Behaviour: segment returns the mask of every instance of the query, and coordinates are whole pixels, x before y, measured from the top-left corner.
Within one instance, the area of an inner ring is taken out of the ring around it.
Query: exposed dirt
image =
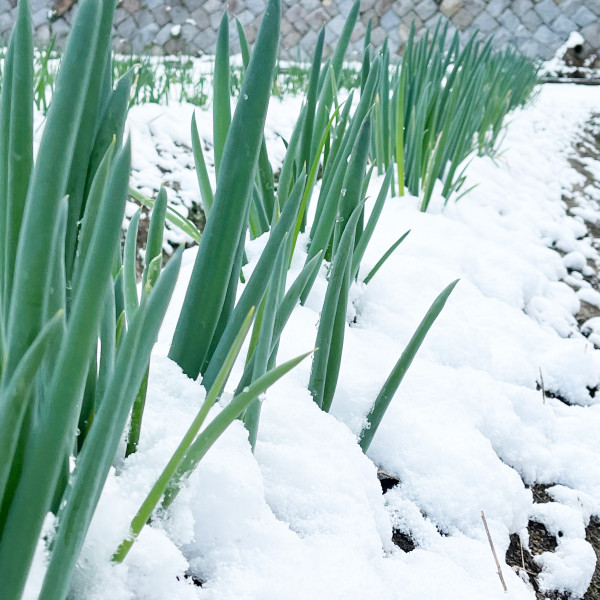
[[[538,577],[542,571],[541,567],[535,562],[535,557],[545,552],[554,552],[558,546],[558,541],[555,536],[549,533],[544,524],[536,521],[529,521],[527,528],[530,543],[526,547],[522,544],[519,536],[515,533],[510,535],[510,544],[505,557],[506,563],[521,575],[523,579],[528,580],[535,592],[537,600],[549,599],[554,600],[568,600],[571,595],[555,591],[541,592],[538,581]],[[546,490],[552,486],[536,484],[531,488],[533,496],[534,503],[543,503],[552,502],[553,500]]]
[[[570,164],[582,177],[582,182],[574,186],[572,190],[563,194],[562,198],[567,207],[567,214],[583,218],[587,231],[584,237],[589,238],[592,246],[600,253],[600,220],[596,221],[585,217],[590,215],[590,209],[600,213],[600,182],[594,176],[586,164],[587,159],[600,160],[600,113],[591,116],[579,139],[573,146],[573,155],[568,159]],[[580,308],[575,317],[581,334],[587,337],[590,332],[583,326],[589,319],[600,316],[600,307],[580,300]],[[600,259],[588,259],[586,273],[575,273],[581,282],[587,282],[595,291],[600,291]],[[548,398],[555,398],[568,405],[569,401],[555,391],[545,388],[543,384],[542,375],[538,381],[538,388]],[[567,283],[576,291],[582,287],[575,278],[571,278]],[[594,388],[589,388],[589,395],[593,398],[598,390]]]
[[[575,143],[574,148],[575,155],[569,159],[569,163],[583,178],[583,183],[575,185],[571,191],[562,196],[568,208],[568,214],[577,215],[584,202],[588,207],[592,205],[595,209],[600,209],[600,202],[592,198],[590,194],[590,189],[599,191],[594,196],[600,198],[600,183],[590,171],[586,164],[586,159],[600,160],[600,114],[593,114],[583,132],[579,140]],[[590,318],[600,316],[600,308],[585,302],[581,302],[581,307],[576,317],[577,321],[580,327]],[[598,262],[590,259],[587,264],[591,269],[590,274],[583,274],[583,280],[587,282],[596,290],[600,290],[600,266]],[[591,239],[592,245],[596,250],[600,251],[600,221],[585,220],[585,224],[588,231],[587,236]]]
[[[380,483],[382,490],[384,494],[389,490],[396,486],[396,485],[400,483],[398,479],[392,475],[381,469],[378,469],[378,479]]]
[[[537,600],[570,600],[571,596],[563,592],[541,590],[538,579],[542,569],[535,561],[535,557],[543,553],[556,551],[560,540],[550,533],[544,524],[536,521],[530,521],[527,526],[529,541],[528,545],[524,547],[517,533],[510,535],[510,544],[505,557],[506,563],[517,572],[525,580],[529,582],[535,592]],[[581,138],[574,146],[575,155],[569,159],[571,164],[583,177],[583,182],[563,197],[570,215],[582,214],[581,207],[600,211],[600,181],[596,181],[586,164],[586,158],[600,159],[600,114],[595,114],[582,133]],[[600,600],[600,519],[593,516],[586,529],[586,539],[593,547],[597,555],[596,570],[583,600]],[[587,282],[596,290],[600,290],[600,261],[588,260],[588,272],[582,275],[582,279]],[[409,532],[394,530],[392,539],[396,545],[407,553],[418,547]],[[581,306],[576,318],[579,328],[590,318],[600,316],[600,307],[581,301]],[[537,484],[531,487],[534,503],[545,503],[554,501],[547,490],[551,485]],[[600,221],[586,221],[587,234],[591,239],[592,246],[600,252]],[[384,494],[400,482],[384,471],[379,471],[378,475]],[[546,398],[555,398],[567,404],[567,400],[554,392],[545,388],[541,372],[537,387]],[[598,390],[594,388],[589,390],[592,399]],[[575,290],[579,288],[571,283]],[[585,335],[585,329],[581,332]]]
[[[593,547],[597,557],[596,568],[589,587],[584,597],[584,600],[600,600],[600,520],[596,517],[592,517],[586,529],[586,539]]]

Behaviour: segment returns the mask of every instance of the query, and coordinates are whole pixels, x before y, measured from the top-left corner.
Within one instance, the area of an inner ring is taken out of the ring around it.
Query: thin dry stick
[[[519,542],[521,555],[522,563],[522,568],[525,572],[526,571],[524,553],[524,551],[520,536],[519,537]]]
[[[497,556],[490,533],[488,527],[484,512],[481,512],[482,519],[488,539],[491,549],[498,571],[497,571],[505,593],[508,591],[503,576],[500,564],[498,560]]]
[[[539,370],[540,376],[540,385],[542,393],[543,401],[544,405],[546,401],[546,399],[545,389],[542,371],[540,366]]]

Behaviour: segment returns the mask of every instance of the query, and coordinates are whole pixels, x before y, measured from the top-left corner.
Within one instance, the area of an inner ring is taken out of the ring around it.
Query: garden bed
[[[586,264],[599,258],[585,224],[597,209],[590,199],[584,216],[569,208],[562,195],[586,186],[582,175],[568,162],[578,159],[573,147],[600,98],[596,88],[544,85],[534,105],[514,115],[498,159],[475,158],[468,173],[475,190],[445,208],[437,190],[427,213],[419,213],[417,197],[389,198],[363,265],[367,270],[402,230],[412,233],[368,286],[354,284],[339,385],[330,416],[318,410],[305,387],[311,365],[302,365],[266,394],[254,458],[241,423],[234,424],[207,455],[164,519],[144,529],[124,565],[110,566],[108,560],[137,508],[191,421],[204,393],[200,385],[186,378],[166,356],[196,250],[187,250],[176,293],[153,356],[144,434],[137,453],[123,462],[109,476],[75,576],[74,595],[81,599],[308,598],[534,599],[535,592],[517,572],[502,564],[509,595],[503,592],[481,520],[484,510],[498,555],[503,558],[515,533],[526,546],[528,522],[536,521],[556,536],[556,550],[533,558],[542,570],[536,581],[542,593],[584,595],[594,571],[596,557],[585,536],[590,516],[600,514],[600,409],[591,391],[600,381],[600,359],[592,341],[580,334],[576,317],[581,304],[600,297],[586,281]],[[438,290],[458,276],[461,280],[422,348],[384,420],[367,456],[363,456],[355,441],[373,397]],[[147,126],[160,130],[162,143],[183,148],[175,169],[189,170],[188,106],[156,107],[146,121],[134,110],[131,118],[135,168],[153,149],[137,141]],[[326,283],[323,270],[305,307],[296,310],[281,341],[281,361],[312,347]],[[299,104],[273,101],[267,130],[287,134]],[[551,484],[544,510],[535,504],[530,485]],[[382,496],[376,465],[401,482]],[[251,272],[264,241],[262,237],[250,244],[245,275]],[[149,161],[135,176],[151,185],[160,180]],[[413,540],[416,550],[406,553],[392,543],[392,534]],[[289,280],[303,264],[304,245],[299,243]],[[579,272],[566,259],[577,252],[586,258]],[[42,572],[41,555],[31,580],[30,599]],[[196,112],[202,133],[209,115]],[[539,391],[541,370],[547,398]],[[381,180],[373,177],[371,198]],[[171,126],[184,113],[180,130]],[[578,292],[566,284],[579,279]],[[596,156],[587,164],[598,170]],[[232,382],[242,373],[237,365]]]

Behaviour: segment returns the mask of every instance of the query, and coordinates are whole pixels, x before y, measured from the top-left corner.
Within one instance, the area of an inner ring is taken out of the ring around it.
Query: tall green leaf
[[[205,362],[224,302],[236,254],[245,226],[256,163],[262,139],[273,74],[278,48],[281,0],[270,0],[266,10],[245,77],[240,96],[225,145],[211,217],[206,226],[169,354],[190,377],[196,378]]]
[[[443,290],[433,303],[412,337],[379,393],[367,417],[367,424],[363,429],[359,437],[359,443],[364,452],[367,451],[390,403],[427,334],[443,308],[449,296],[458,282],[458,279]]]
[[[214,68],[213,91],[213,128],[215,171],[218,175],[228,132],[231,122],[230,91],[229,79],[230,75],[229,54],[229,23],[226,11],[221,20],[218,33]]]

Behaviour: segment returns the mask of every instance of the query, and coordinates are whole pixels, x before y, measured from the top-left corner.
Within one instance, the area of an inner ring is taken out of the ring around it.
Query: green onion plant
[[[473,152],[496,153],[507,114],[530,98],[537,78],[536,67],[512,50],[497,52],[474,36],[464,47],[440,25],[416,43],[413,26],[400,66],[392,66],[387,41],[377,54],[372,50],[368,23],[361,72],[350,74],[343,61],[361,10],[355,0],[332,56],[323,62],[325,29],[320,30],[311,63],[298,67],[277,64],[282,0],[269,0],[255,44],[251,49],[240,23],[236,22],[243,66],[231,67],[228,16],[221,20],[212,77],[197,77],[188,59],[111,58],[110,41],[114,1],[82,0],[55,81],[52,45],[43,53],[35,70],[29,0],[19,0],[17,22],[6,54],[0,96],[0,456],[0,583],[2,600],[20,600],[47,512],[58,518],[40,600],[63,600],[105,481],[122,439],[127,439],[126,455],[135,453],[144,435],[143,421],[151,352],[176,282],[183,250],[178,250],[163,269],[162,245],[165,220],[186,232],[200,245],[169,353],[191,379],[200,378],[207,393],[195,419],[139,509],[112,558],[122,562],[145,525],[167,510],[205,453],[235,419],[242,418],[253,450],[258,440],[262,394],[313,351],[276,365],[281,335],[297,304],[305,302],[324,263],[328,280],[317,332],[308,388],[316,404],[327,413],[332,407],[341,368],[351,285],[367,285],[410,232],[404,232],[365,276],[361,264],[391,190],[420,196],[425,211],[439,179],[446,199],[460,190],[465,180],[464,162]],[[179,100],[204,104],[212,98],[216,187],[213,191],[195,118],[191,122],[192,151],[207,223],[203,233],[168,205],[164,187],[154,201],[129,186],[131,148],[123,133],[127,111],[133,102],[166,101],[179,89]],[[280,173],[274,174],[265,143],[264,127],[270,96],[283,90],[282,73],[306,89],[305,101],[289,140]],[[455,281],[437,296],[369,410],[359,443],[366,453],[388,407],[412,361],[455,286]],[[123,245],[121,227],[127,197],[152,210],[139,292],[137,239],[140,211],[132,218]],[[267,235],[263,252],[246,282],[243,271],[246,240]],[[242,377],[231,394],[223,393],[247,334],[251,334]],[[48,113],[36,163],[33,159],[33,106]],[[287,282],[291,258],[300,243],[306,245],[306,262],[294,281]],[[375,170],[383,177],[369,217],[364,213],[368,187]],[[236,91],[239,99],[232,115],[230,100]],[[338,90],[352,87],[344,102]],[[312,199],[315,219],[307,220]]]
[[[421,210],[426,210],[431,198],[436,179],[443,183],[442,194],[446,200],[464,185],[465,176],[461,166],[473,151],[493,156],[497,151],[503,124],[508,113],[529,101],[538,78],[536,65],[515,50],[493,51],[491,39],[484,43],[476,33],[461,50],[457,31],[451,39],[448,34],[448,21],[443,27],[440,20],[432,35],[427,31],[419,41],[415,41],[414,23],[404,48],[401,64],[389,70],[389,50],[386,42],[380,52],[384,75],[380,82],[372,142],[372,156],[381,174],[394,160],[397,166],[398,192],[402,196],[405,187],[415,196],[422,194]],[[362,73],[368,72],[368,48]]]

